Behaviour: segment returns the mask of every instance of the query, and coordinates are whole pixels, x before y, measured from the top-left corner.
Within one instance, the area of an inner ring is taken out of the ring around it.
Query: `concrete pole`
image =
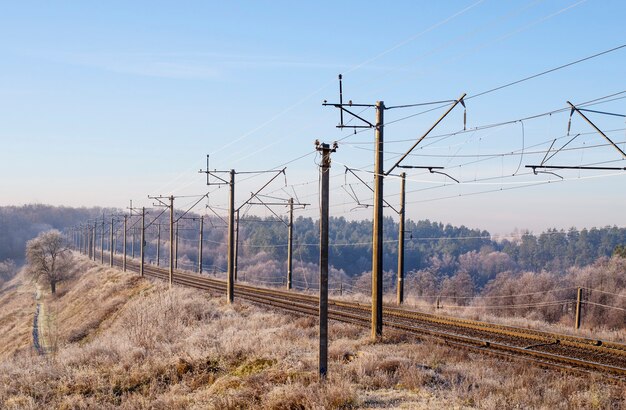
[[[235,237],[234,264],[234,280],[237,281],[238,279],[238,268],[239,240],[238,242],[239,236],[239,210],[236,211],[235,220]],[[245,281],[245,276],[244,279]]]
[[[145,238],[145,207],[142,207],[141,237],[140,252],[140,275],[144,277],[145,255],[145,247],[146,243]]]
[[[177,221],[175,224],[175,249],[174,268],[177,269],[178,269],[178,265],[177,267],[178,261],[178,255],[179,235],[179,224]]]
[[[86,254],[90,261],[91,259],[91,239],[93,236],[91,230],[91,226],[87,226],[86,228],[85,226],[85,256]]]
[[[104,264],[104,236],[105,232],[104,227],[105,229],[105,224],[104,213],[103,216],[101,228],[101,264]]]
[[[110,231],[109,242],[109,264],[111,268],[113,265],[113,235],[114,223],[114,219],[115,218],[111,217]]]
[[[169,209],[170,207],[169,236],[170,236],[169,241],[170,248],[169,259],[169,286],[171,289],[173,282],[174,260],[174,199],[173,194],[170,198],[170,202]]]
[[[382,336],[383,294],[383,200],[383,146],[384,102],[378,101],[376,104],[376,119],[375,142],[376,151],[375,160],[374,191],[373,237],[372,252],[372,287],[371,337],[375,340]]]
[[[397,301],[398,305],[402,304],[404,300],[404,278],[405,262],[404,258],[405,236],[405,189],[406,173],[402,172],[401,177],[400,204],[399,217],[398,256],[397,285]]]
[[[319,377],[326,380],[328,363],[328,284],[329,252],[328,245],[329,223],[329,182],[330,160],[330,153],[333,151],[328,144],[322,144],[317,149],[322,151],[322,161],[320,167],[321,176],[320,221],[320,255],[319,266],[320,270],[319,283],[319,346],[318,361]]]
[[[92,232],[92,257],[93,261],[96,261],[96,240],[97,236],[96,235],[97,225],[97,221],[94,221],[94,224]]]
[[[292,268],[293,246],[293,216],[294,202],[293,198],[289,198],[289,214],[288,237],[288,244],[287,267],[287,289],[292,289],[292,279],[293,273]]]
[[[161,224],[159,223],[157,223],[157,240],[156,259],[156,265],[159,266],[160,266],[160,250],[161,230]]]
[[[203,232],[204,218],[202,215],[200,218],[199,243],[198,256],[198,273],[202,275],[203,253]]]
[[[227,302],[232,303],[234,299],[234,286],[235,254],[235,206],[234,202],[235,186],[235,170],[230,170],[230,185],[229,208],[228,233],[228,251],[227,274]]]
[[[126,271],[127,267],[127,218],[128,220],[127,215],[124,215],[124,222],[123,243],[123,271]]]

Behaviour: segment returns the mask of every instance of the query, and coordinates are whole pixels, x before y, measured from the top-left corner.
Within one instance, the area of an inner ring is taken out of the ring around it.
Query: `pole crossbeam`
[[[553,172],[547,171],[536,171],[539,169],[564,170],[588,170],[611,171],[626,171],[626,167],[583,166],[563,165],[546,165],[546,162],[553,158],[556,154],[560,152],[568,145],[578,137],[582,133],[578,133],[559,148],[552,152],[552,148],[557,139],[553,141],[540,164],[538,165],[525,165],[525,168],[530,168],[536,176],[541,173],[551,174],[563,179],[563,177]],[[612,114],[597,111],[582,109],[577,107],[569,101],[565,101],[571,107],[567,130],[569,134],[571,128],[572,116],[576,112],[599,134],[621,155],[622,159],[626,159],[626,153],[593,122],[588,117],[584,115],[582,111],[595,112],[605,114]]]
[[[173,285],[174,259],[175,259],[174,239],[174,215],[175,211],[174,206],[174,201],[176,197],[172,195],[168,196],[158,195],[160,196],[148,196],[148,198],[156,200],[163,206],[166,208],[161,214],[169,208],[169,261],[168,280],[169,288],[171,289]],[[169,200],[165,203],[164,199]]]
[[[259,200],[258,195],[281,174],[286,175],[285,168],[279,170],[241,171],[238,172],[233,169],[228,171],[224,170],[210,170],[210,155],[206,156],[207,165],[206,170],[199,169],[199,173],[205,173],[207,177],[206,182],[207,186],[224,185],[229,185],[229,209],[228,221],[226,221],[207,205],[218,218],[225,222],[228,228],[227,250],[227,290],[226,295],[228,304],[234,302],[234,283],[237,279],[238,238],[239,226],[239,215],[240,211],[245,205],[249,205],[255,198]],[[262,174],[264,173],[274,173],[276,174],[259,189],[251,194],[250,198],[244,202],[237,208],[235,204],[235,179],[237,174]],[[230,174],[230,178],[228,181],[217,174]],[[211,177],[215,178],[217,182],[211,181]]]
[[[384,200],[383,187],[384,177],[390,175],[411,153],[437,126],[459,104],[465,107],[464,99],[467,93],[463,93],[457,100],[451,100],[452,104],[440,117],[401,157],[386,173],[383,168],[384,160],[384,111],[391,108],[405,108],[412,107],[419,104],[409,104],[402,106],[386,107],[383,101],[378,101],[375,105],[367,104],[354,104],[351,100],[345,105],[343,101],[343,94],[342,75],[339,74],[339,103],[333,103],[323,102],[322,106],[332,106],[340,110],[340,123],[338,128],[373,128],[375,132],[375,138],[374,185],[373,189],[366,184],[374,192],[372,242],[372,300],[371,335],[373,340],[377,340],[382,336],[383,322],[383,283],[382,279],[383,273],[383,208],[385,203],[400,215],[404,215],[404,204],[399,211]],[[376,118],[374,123],[371,122],[352,112],[345,107],[374,107],[376,111]],[[351,126],[344,124],[344,112],[364,124]],[[442,174],[454,180],[458,183],[459,181],[447,174],[435,170],[444,168],[434,167],[426,167],[432,173]],[[464,112],[464,130],[466,122],[466,112]]]

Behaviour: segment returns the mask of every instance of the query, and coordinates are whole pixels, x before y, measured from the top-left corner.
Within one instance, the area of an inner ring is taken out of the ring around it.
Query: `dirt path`
[[[38,354],[45,355],[46,351],[45,344],[42,331],[43,327],[42,319],[44,316],[44,305],[42,301],[42,296],[41,291],[39,287],[37,287],[35,296],[37,303],[33,323],[32,335],[33,337],[33,345]]]

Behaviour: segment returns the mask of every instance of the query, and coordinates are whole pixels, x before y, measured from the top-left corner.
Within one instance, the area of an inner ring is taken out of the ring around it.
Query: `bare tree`
[[[37,280],[42,280],[49,284],[52,294],[56,293],[56,284],[69,278],[69,274],[72,261],[72,255],[61,233],[56,230],[50,230],[40,234],[39,236],[27,242],[26,253],[29,274]]]

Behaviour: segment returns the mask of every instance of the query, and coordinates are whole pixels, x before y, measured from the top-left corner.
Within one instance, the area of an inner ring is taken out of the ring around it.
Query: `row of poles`
[[[457,100],[450,100],[451,106],[432,125],[400,158],[390,169],[384,171],[384,113],[385,109],[409,107],[410,106],[385,107],[384,101],[379,101],[374,104],[355,104],[351,101],[343,103],[342,76],[339,74],[339,103],[328,103],[324,101],[323,105],[338,108],[340,113],[340,122],[337,128],[367,128],[375,130],[375,145],[373,223],[372,237],[371,320],[371,338],[376,340],[382,337],[383,325],[383,210],[384,204],[383,185],[384,177],[390,175],[396,168],[425,169],[432,173],[442,174],[458,183],[459,181],[441,171],[444,167],[403,165],[402,163],[410,154],[459,103],[465,108],[465,92]],[[329,186],[330,154],[336,151],[337,144],[330,145],[316,141],[316,150],[321,153],[320,174],[321,184],[320,201],[319,312],[320,324],[319,373],[322,378],[326,378],[327,368],[328,336],[328,272]],[[207,185],[228,185],[230,189],[229,195],[227,279],[227,302],[232,303],[234,299],[234,283],[236,279],[237,259],[237,251],[238,217],[240,209],[254,199],[260,199],[258,194],[286,169],[245,173],[259,173],[268,172],[277,173],[271,179],[239,207],[235,207],[235,178],[238,173],[234,170],[224,171],[210,170],[207,155],[207,169],[199,172],[207,174]],[[400,208],[397,212],[399,216],[397,289],[397,303],[402,305],[404,298],[405,181],[405,172],[399,175],[401,182]],[[171,287],[174,268],[174,234],[173,230],[174,214],[174,196],[155,196],[151,197],[170,210],[170,242],[169,283]],[[292,273],[293,199],[290,199],[287,287],[291,290],[292,282]],[[548,158],[544,158],[540,165],[526,165],[536,173],[538,169],[610,169],[605,167],[573,167],[544,165]],[[376,115],[374,124],[351,111],[353,107],[374,108]],[[618,147],[576,107],[568,102],[571,107],[570,118],[575,111],[579,114],[626,158],[626,154]],[[145,237],[145,208],[142,208],[142,228],[140,272],[143,276]],[[359,121],[360,125],[350,125],[344,122],[344,113]],[[577,305],[576,323],[578,327],[580,322],[580,301]],[[124,270],[126,266],[126,239],[124,249]],[[464,130],[466,127],[466,111],[463,117]],[[551,158],[564,147],[560,147],[549,157]],[[220,174],[229,174],[229,178],[220,176]],[[111,251],[111,266],[113,263],[113,255]],[[262,203],[270,210],[269,205]]]
[[[123,226],[122,267],[126,272],[127,258],[128,232],[132,231],[131,250],[131,257],[135,258],[135,232],[137,228],[141,232],[140,247],[140,273],[143,277],[145,263],[146,235],[146,216],[148,212],[142,207],[140,211],[131,205],[129,214],[111,216],[108,237],[109,265],[113,267],[113,260],[116,249],[115,240],[119,229],[115,229],[116,218],[123,218]],[[107,225],[105,215],[101,218],[71,230],[74,247],[95,261],[97,257],[97,240],[100,236],[100,257],[103,264],[105,257],[105,239],[107,232]],[[288,229],[287,275],[286,284],[287,289],[292,289],[293,283],[293,248],[294,226],[294,212],[295,206],[301,204],[295,202],[293,198],[288,198],[289,216],[288,222],[283,221]],[[178,221],[174,222],[174,213],[170,211],[169,224],[169,245],[170,256],[169,260],[170,282],[173,271],[178,268],[178,258],[179,226]],[[232,245],[229,239],[229,250],[233,245],[232,260],[233,279],[237,280],[237,266],[239,242],[239,210],[236,210],[232,227],[233,233],[229,233],[229,238],[235,238]],[[197,273],[203,273],[204,235],[204,216],[189,218],[184,219],[199,220],[199,231],[198,250]],[[161,255],[161,223],[154,221],[149,225],[157,225],[156,265],[160,267]],[[128,227],[129,219],[135,216],[141,216],[141,228]],[[173,209],[174,197],[170,195],[168,208]],[[229,303],[233,300],[231,292],[229,294]]]

